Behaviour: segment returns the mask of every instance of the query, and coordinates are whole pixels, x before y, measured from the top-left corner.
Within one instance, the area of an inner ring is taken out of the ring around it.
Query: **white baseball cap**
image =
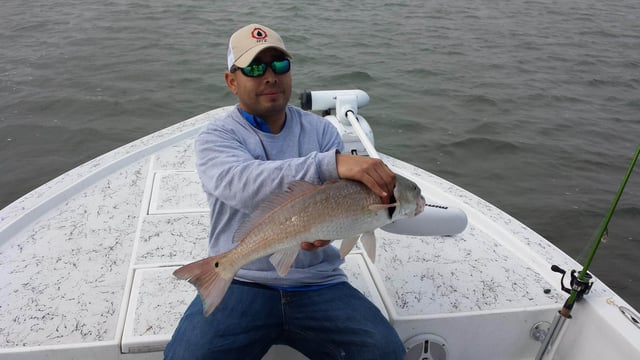
[[[280,36],[273,30],[265,26],[258,24],[250,24],[236,31],[230,38],[227,54],[228,70],[231,70],[232,66],[243,67],[247,67],[258,53],[267,48],[275,48],[283,52],[287,58],[292,58],[285,48],[284,44]]]

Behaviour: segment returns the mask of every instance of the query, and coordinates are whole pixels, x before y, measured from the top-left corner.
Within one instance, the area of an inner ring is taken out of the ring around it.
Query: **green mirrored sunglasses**
[[[234,66],[231,70],[231,73],[239,69],[245,76],[252,77],[258,77],[262,76],[266,73],[268,66],[276,75],[284,74],[290,71],[291,64],[289,59],[284,59],[280,60],[276,60],[269,62],[255,61],[251,63],[247,66],[242,68]]]

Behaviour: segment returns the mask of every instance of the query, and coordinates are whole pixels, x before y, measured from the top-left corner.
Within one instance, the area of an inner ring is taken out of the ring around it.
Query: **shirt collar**
[[[265,121],[259,117],[249,113],[245,111],[238,107],[238,109],[240,113],[243,117],[246,120],[255,128],[263,132],[268,133],[272,133],[269,127]],[[286,116],[285,118],[285,125],[286,123]]]

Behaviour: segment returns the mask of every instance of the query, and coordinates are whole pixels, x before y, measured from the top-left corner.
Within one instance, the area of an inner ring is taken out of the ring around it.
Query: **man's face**
[[[284,74],[275,74],[271,68],[267,67],[266,73],[259,77],[249,77],[243,74],[241,70],[234,71],[233,73],[225,72],[225,80],[229,89],[238,96],[240,108],[267,121],[274,119],[282,120],[284,112],[291,95],[292,88],[291,71]],[[268,48],[258,54],[253,61],[264,62],[268,64],[275,60],[281,60],[286,57],[278,49]]]

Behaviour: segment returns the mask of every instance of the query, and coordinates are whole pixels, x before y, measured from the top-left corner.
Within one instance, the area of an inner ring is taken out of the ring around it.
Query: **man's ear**
[[[233,94],[237,94],[237,85],[235,76],[228,71],[224,73],[224,76],[225,82],[227,86]]]

